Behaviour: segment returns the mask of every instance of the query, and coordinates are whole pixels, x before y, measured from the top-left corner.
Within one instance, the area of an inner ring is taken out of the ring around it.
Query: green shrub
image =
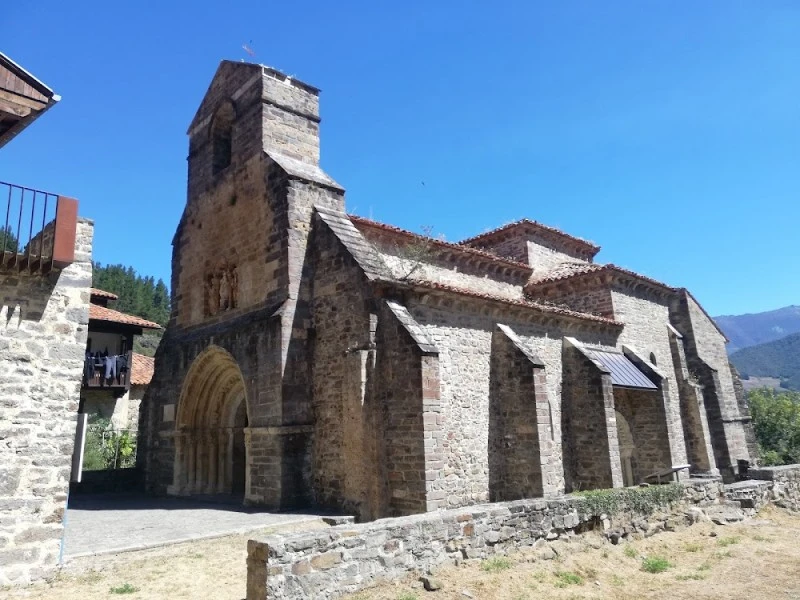
[[[115,594],[131,594],[135,593],[139,591],[139,589],[128,583],[122,585],[117,587],[110,587],[110,593]]]
[[[642,570],[649,573],[660,573],[665,571],[672,567],[672,565],[666,558],[658,556],[653,556],[651,557],[644,557],[642,560]]]
[[[683,486],[677,482],[661,485],[653,485],[644,487],[622,488],[582,491],[572,494],[581,499],[580,510],[586,514],[596,516],[603,514],[616,515],[625,512],[634,512],[639,514],[648,515],[677,501],[683,497]]]

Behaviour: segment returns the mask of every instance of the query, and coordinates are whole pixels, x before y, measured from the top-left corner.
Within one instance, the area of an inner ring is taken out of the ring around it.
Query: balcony
[[[87,356],[85,360],[82,390],[108,390],[120,394],[129,390],[132,370],[132,351],[129,350],[118,355],[113,355],[106,357]],[[107,364],[110,359],[114,364],[109,368]]]
[[[74,261],[78,201],[52,193],[0,181],[0,268],[0,272],[14,272],[45,275],[51,271],[63,269]]]

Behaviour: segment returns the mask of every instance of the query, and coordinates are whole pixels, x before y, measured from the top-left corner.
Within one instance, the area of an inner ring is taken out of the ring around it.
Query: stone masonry
[[[264,65],[222,61],[189,127],[187,202],[173,241],[171,318],[155,360],[155,374],[141,406],[139,463],[148,491],[155,494],[222,495],[275,510],[311,506],[352,513],[364,520],[457,508],[494,501],[557,496],[565,492],[636,484],[672,472],[736,479],[739,462],[751,460],[746,402],[736,396],[736,375],[725,360],[725,337],[687,291],[594,259],[601,247],[534,221],[522,220],[453,244],[345,213],[344,189],[320,168],[319,90]]]
[[[27,582],[53,574],[59,559],[75,435],[78,402],[87,336],[93,229],[92,222],[79,219],[76,234],[75,260],[70,266],[45,276],[20,273],[0,275],[0,586]]]

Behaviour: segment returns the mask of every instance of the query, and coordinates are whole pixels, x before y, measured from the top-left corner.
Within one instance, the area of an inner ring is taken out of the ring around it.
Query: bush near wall
[[[800,392],[780,391],[765,388],[749,391],[748,398],[759,451],[759,461],[761,465],[770,466],[800,463]]]

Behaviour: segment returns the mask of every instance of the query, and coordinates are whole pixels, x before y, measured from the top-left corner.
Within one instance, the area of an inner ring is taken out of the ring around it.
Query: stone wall
[[[800,465],[783,465],[785,466],[765,467],[750,470],[747,475],[752,479],[772,482],[769,498],[777,506],[794,510],[800,510]]]
[[[614,409],[614,398],[610,375],[601,371],[569,341],[565,340],[563,344],[563,361],[564,377],[561,418],[563,434],[563,460],[566,491],[608,488],[623,486],[616,419]]]
[[[445,459],[444,479],[437,484],[446,495],[448,508],[490,501],[490,470],[487,443],[490,425],[492,340],[499,323],[508,326],[544,364],[544,376],[539,376],[547,395],[553,428],[547,449],[552,469],[548,486],[554,491],[564,491],[563,472],[561,463],[562,439],[562,392],[562,339],[564,335],[575,335],[586,341],[600,341],[614,346],[614,330],[605,326],[594,329],[588,324],[549,319],[530,309],[515,310],[505,306],[492,306],[480,300],[445,298],[428,297],[408,298],[408,308],[439,352],[442,412],[442,427],[445,433],[443,452]]]
[[[622,512],[617,516],[598,514],[581,496],[567,496],[549,500],[533,499],[481,505],[407,517],[386,519],[359,525],[344,525],[318,532],[273,537],[248,541],[248,560],[247,600],[313,599],[327,600],[358,591],[380,580],[403,577],[410,572],[423,572],[464,559],[480,559],[528,547],[546,547],[547,541],[596,527],[604,529],[612,540],[636,531],[643,533],[694,522],[698,517],[698,507],[711,507],[720,501],[722,488],[718,480],[689,480],[683,491],[683,498],[672,504],[665,501],[653,506],[658,516]]]
[[[743,423],[746,419],[740,414],[733,382],[733,376],[727,356],[724,337],[710,318],[688,292],[682,290],[671,303],[669,319],[682,336],[689,371],[702,386],[708,421],[709,430],[717,467],[727,480],[735,478],[738,460],[749,460],[750,456]]]
[[[622,415],[630,429],[633,443],[633,450],[631,461],[633,480],[630,484],[636,484],[645,481],[646,477],[671,467],[672,461],[663,400],[660,390],[629,389],[614,387],[613,391],[615,408],[618,413],[617,424],[619,429],[619,415]]]
[[[63,270],[43,277],[17,273],[0,275],[0,585],[29,582],[52,574],[59,558],[74,442],[84,354],[87,337],[93,227],[90,221],[79,219],[77,226],[75,262]]]
[[[615,319],[624,322],[625,326],[620,336],[620,342],[632,347],[641,358],[651,363],[663,379],[659,383],[664,395],[661,410],[664,415],[671,457],[666,460],[674,465],[687,464],[687,458],[682,426],[679,389],[674,368],[670,343],[669,314],[668,300],[662,299],[645,289],[636,291],[617,287],[611,290]]]

